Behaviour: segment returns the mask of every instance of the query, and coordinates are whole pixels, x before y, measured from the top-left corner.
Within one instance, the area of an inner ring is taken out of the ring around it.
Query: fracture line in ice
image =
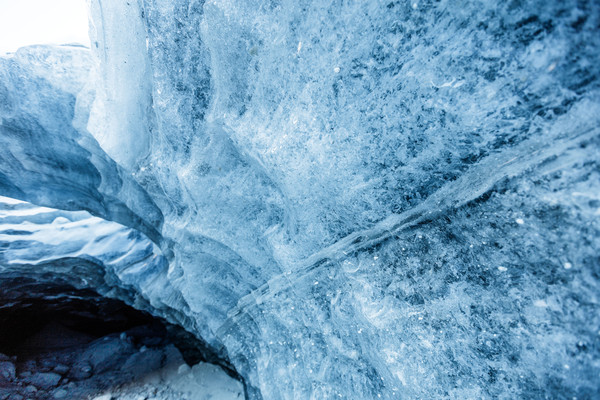
[[[401,214],[394,214],[379,222],[369,229],[353,233],[304,260],[293,273],[285,273],[277,276],[239,300],[238,305],[228,313],[228,318],[219,331],[224,332],[240,317],[253,307],[270,299],[276,294],[292,286],[295,281],[317,269],[329,266],[348,255],[358,251],[370,248],[399,233],[413,226],[433,220],[453,209],[456,209],[478,198],[492,189],[502,179],[516,177],[551,157],[557,156],[568,150],[600,135],[600,129],[593,128],[588,130],[574,133],[562,137],[560,132],[552,132],[542,137],[535,137],[524,142],[513,148],[500,153],[490,155],[471,168],[458,179],[447,184],[416,207]]]

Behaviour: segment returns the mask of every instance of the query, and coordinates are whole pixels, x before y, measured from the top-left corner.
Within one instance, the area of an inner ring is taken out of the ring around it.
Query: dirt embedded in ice
[[[140,326],[118,333],[114,333],[98,338],[72,330],[52,321],[40,331],[27,339],[15,349],[14,355],[0,354],[0,400],[46,399],[146,400],[157,399],[173,400],[234,399],[244,399],[244,391],[242,383],[232,378],[219,366],[201,362],[192,366],[188,365],[175,345],[150,326]]]

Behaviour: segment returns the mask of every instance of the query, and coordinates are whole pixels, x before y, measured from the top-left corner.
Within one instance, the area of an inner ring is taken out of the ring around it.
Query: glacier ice
[[[161,315],[161,309],[166,307],[160,299],[174,296],[166,278],[168,264],[157,245],[140,232],[114,222],[95,217],[84,211],[66,211],[37,206],[21,201],[0,197],[0,245],[2,249],[0,256],[0,283],[13,279],[33,279],[41,286],[58,282],[78,290],[90,289],[106,297],[124,300],[142,310],[151,310],[155,314]]]
[[[42,205],[58,207],[69,210],[87,210],[97,215],[129,226],[133,225],[155,241],[160,242],[159,230],[162,222],[162,214],[149,196],[127,172],[110,159],[86,129],[93,89],[85,87],[91,69],[91,59],[88,50],[79,47],[59,46],[34,46],[20,49],[14,56],[0,58],[0,119],[0,142],[3,150],[0,155],[0,186],[3,195]]]
[[[63,47],[32,47],[0,60],[0,142],[0,194],[44,206],[90,212],[101,226],[116,221],[119,232],[141,232],[146,248],[163,261],[150,286],[136,271],[114,295],[177,323],[196,334],[243,376],[249,398],[593,398],[599,396],[600,269],[600,173],[598,168],[600,132],[600,7],[595,1],[525,2],[373,1],[356,2],[316,1],[142,0],[135,2],[91,0],[91,50]],[[109,257],[134,245],[124,243],[93,248]],[[41,246],[31,262],[62,251]],[[17,259],[17,253],[7,252],[2,265]]]

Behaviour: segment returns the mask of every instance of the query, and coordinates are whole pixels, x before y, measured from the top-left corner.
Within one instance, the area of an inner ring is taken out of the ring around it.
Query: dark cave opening
[[[190,367],[204,361],[219,365],[229,376],[241,381],[240,377],[227,362],[217,357],[206,344],[181,327],[131,307],[119,300],[104,297],[89,289],[78,289],[64,283],[42,282],[32,277],[15,276],[0,280],[0,400],[18,394],[32,399],[45,398],[50,394],[60,393],[61,387],[72,398],[85,398],[91,388],[99,392],[123,384],[128,378],[130,370],[140,370],[145,375],[162,366],[176,355]]]
[[[105,298],[88,289],[77,289],[64,285],[37,284],[32,278],[16,278],[2,281],[2,288],[0,292],[0,324],[3,328],[0,332],[0,352],[9,355],[20,355],[33,345],[27,341],[41,331],[49,324],[60,325],[72,331],[86,336],[91,340],[113,333],[125,331],[137,326],[152,326],[155,331],[162,336],[161,324],[156,322],[154,318],[147,314],[134,309],[117,300]]]

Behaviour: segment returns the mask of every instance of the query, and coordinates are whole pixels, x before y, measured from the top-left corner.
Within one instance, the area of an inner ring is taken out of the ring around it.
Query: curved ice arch
[[[5,197],[0,197],[0,281],[17,277],[33,278],[42,288],[46,283],[60,283],[69,285],[77,289],[90,289],[103,296],[115,298],[180,324],[175,318],[181,311],[174,313],[169,309],[182,310],[182,304],[168,304],[175,297],[167,279],[168,263],[157,245],[140,232],[114,222],[95,217],[84,211],[67,211],[44,207]]]
[[[3,195],[43,205],[69,210],[86,210],[95,215],[138,229],[160,245],[162,241],[160,230],[163,219],[162,214],[148,195],[130,175],[109,158],[85,128],[89,106],[88,102],[94,91],[89,86],[89,76],[92,65],[89,49],[65,46],[31,46],[17,51],[14,56],[0,57],[0,145],[4,149],[0,153],[0,190]]]

